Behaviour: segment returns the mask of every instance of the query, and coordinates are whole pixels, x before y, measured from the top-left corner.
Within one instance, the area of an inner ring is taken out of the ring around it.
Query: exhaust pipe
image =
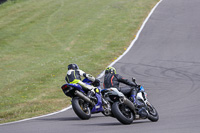
[[[93,102],[86,96],[82,93],[76,90],[75,93],[75,95],[79,96],[81,98],[85,101],[92,105],[93,106],[95,106],[95,103]]]
[[[135,106],[130,100],[125,97],[120,97],[122,98],[119,98],[120,103],[123,103],[126,104],[136,115]]]

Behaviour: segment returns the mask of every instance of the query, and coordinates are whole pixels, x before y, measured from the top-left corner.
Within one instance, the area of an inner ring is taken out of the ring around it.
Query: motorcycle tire
[[[154,107],[154,106],[149,103],[147,104],[148,118],[148,119],[153,122],[157,122],[159,120],[159,116],[157,111]]]
[[[134,115],[132,111],[124,104],[118,103],[120,102],[115,102],[112,106],[112,113],[117,120],[121,122],[123,124],[130,124],[132,123],[134,119]]]
[[[84,100],[78,97],[74,97],[73,99],[72,97],[72,107],[74,111],[79,118],[83,120],[86,120],[90,118],[91,116],[91,111],[89,107],[85,105],[87,105],[87,104]]]

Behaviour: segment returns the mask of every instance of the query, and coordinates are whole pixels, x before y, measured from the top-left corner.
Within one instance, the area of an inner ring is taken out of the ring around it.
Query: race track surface
[[[139,37],[129,52],[114,65],[116,68],[118,73],[127,78],[135,77],[139,83],[143,85],[146,90],[150,102],[154,105],[158,112],[160,117],[159,122],[151,122],[147,119],[134,121],[131,125],[123,125],[117,121],[117,119],[109,117],[105,117],[101,114],[94,114],[90,120],[80,120],[75,114],[72,109],[66,111],[55,115],[12,124],[0,125],[0,133],[79,133],[77,132],[84,133],[126,133],[130,132],[153,133],[200,133],[200,76],[200,15],[200,0],[163,0],[156,9],[146,24]]]

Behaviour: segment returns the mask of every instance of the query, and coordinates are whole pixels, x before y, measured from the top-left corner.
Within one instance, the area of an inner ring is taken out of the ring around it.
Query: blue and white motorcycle
[[[119,121],[123,124],[130,124],[134,121],[132,120],[140,119],[144,119],[148,118],[150,121],[154,122],[158,121],[159,117],[158,113],[152,104],[148,101],[146,92],[145,92],[143,87],[141,85],[138,89],[137,95],[136,97],[137,105],[133,104],[132,99],[133,98],[129,95],[125,95],[117,90],[117,88],[108,88],[104,89],[101,91],[103,98],[110,102],[112,113],[113,116]],[[135,81],[135,79],[132,79],[133,82],[138,86]]]
[[[95,86],[96,87],[94,96],[88,96],[88,92],[87,92],[78,84],[65,84],[61,87],[66,96],[67,96],[71,97],[72,107],[74,111],[79,118],[83,120],[86,120],[90,118],[92,114],[101,112],[102,113],[106,116],[112,115],[111,114],[111,108],[110,103],[103,99],[100,92],[101,90],[100,86],[100,82],[101,81],[97,80],[94,82],[90,81],[89,79],[85,78],[83,81],[84,83]]]

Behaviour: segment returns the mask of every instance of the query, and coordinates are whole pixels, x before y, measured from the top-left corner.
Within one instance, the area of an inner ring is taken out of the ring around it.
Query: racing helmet
[[[79,69],[78,65],[76,64],[69,64],[68,66],[68,70],[72,69],[75,70]]]
[[[109,73],[113,73],[116,74],[116,69],[113,67],[107,67],[105,70],[105,74]]]

